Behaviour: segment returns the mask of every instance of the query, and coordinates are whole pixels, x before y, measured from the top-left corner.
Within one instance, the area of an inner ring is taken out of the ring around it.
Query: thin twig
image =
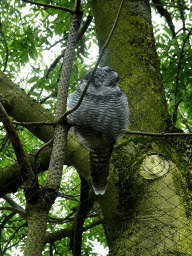
[[[12,124],[20,125],[27,126],[42,125],[47,125],[54,126],[55,124],[55,122],[48,122],[44,121],[34,122],[22,122],[12,121]]]
[[[179,76],[182,65],[181,66],[182,59],[184,56],[184,48],[186,43],[190,36],[192,32],[192,28],[191,28],[183,43],[183,45],[181,51],[179,60],[177,66],[178,67],[177,72],[176,79],[175,94],[175,104],[174,108],[175,108],[174,110],[175,116],[173,116],[174,120],[173,121],[174,124],[176,124],[177,118],[177,114],[176,114],[180,103],[181,101],[177,103],[178,86],[179,82]]]
[[[175,136],[192,136],[192,133],[163,133],[165,132],[157,133],[146,132],[134,131],[126,131],[125,134],[131,134],[135,135],[150,136],[162,137]],[[40,125],[47,125],[56,126],[54,125],[58,122],[43,122],[45,121],[39,122],[20,122],[12,121],[13,124],[21,125],[25,126]],[[74,108],[69,111],[68,110],[65,114],[69,112],[71,113]],[[74,126],[74,124],[69,123],[70,127]],[[48,144],[50,142],[49,140]],[[64,120],[64,117],[63,118]]]
[[[140,135],[145,136],[149,136],[162,137],[177,136],[181,136],[185,137],[192,136],[192,133],[163,133],[165,132],[159,133],[144,132],[134,131],[127,131],[124,134]]]
[[[188,121],[184,116],[184,115],[179,107],[178,106],[178,110],[180,117],[181,117],[183,122],[190,133],[192,132],[192,130],[188,122]]]
[[[60,6],[47,4],[43,3],[36,2],[28,0],[21,0],[24,2],[32,4],[39,6],[47,7],[50,8],[62,10],[71,13],[69,14],[73,14],[74,12],[74,10],[71,10],[71,9]]]
[[[13,239],[19,230],[25,226],[27,224],[25,223],[23,224],[17,228],[16,229],[14,233],[12,233],[12,234],[6,242],[6,244],[2,252],[2,255],[4,255],[7,249],[11,248],[12,246],[11,241],[12,243]],[[10,247],[9,245],[10,243]]]
[[[178,65],[178,67],[176,79],[176,84],[178,84],[179,77],[179,73],[181,66],[181,62],[184,55],[183,51],[184,52],[185,45],[190,36],[192,32],[192,28],[191,28],[184,41],[183,40],[183,45],[181,50],[180,57],[178,63],[177,67]],[[177,87],[176,88],[177,90]]]
[[[42,145],[42,146],[38,149],[37,152],[35,153],[35,160],[36,160],[39,154],[44,148],[48,147],[53,142],[54,138],[53,138],[46,143]],[[36,161],[35,162],[36,162]]]

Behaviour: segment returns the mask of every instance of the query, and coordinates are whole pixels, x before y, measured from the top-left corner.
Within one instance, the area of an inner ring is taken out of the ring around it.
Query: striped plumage
[[[90,161],[91,181],[95,194],[104,194],[107,186],[107,182],[109,175],[110,160],[114,145],[118,137],[122,135],[128,128],[128,123],[129,111],[127,98],[125,94],[118,85],[119,77],[116,71],[111,68],[106,66],[97,69],[92,79],[87,91],[79,108],[67,117],[76,125],[73,129],[74,133],[81,137],[90,151]],[[68,99],[68,108],[71,109],[76,105],[89,78],[92,71],[90,71],[81,81],[76,91],[71,94]]]

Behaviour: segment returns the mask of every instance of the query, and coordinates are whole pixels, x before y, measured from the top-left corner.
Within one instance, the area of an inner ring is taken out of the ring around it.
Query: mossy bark
[[[127,95],[129,101],[130,113],[130,128],[133,130],[140,130],[154,132],[164,131],[166,128],[166,120],[169,120],[163,85],[160,72],[159,62],[155,47],[155,42],[153,34],[153,28],[151,22],[151,15],[149,3],[148,1],[125,1],[118,23],[107,49],[102,65],[108,65],[115,69],[121,77],[121,81],[120,85]],[[93,1],[93,6],[97,33],[100,49],[102,48],[113,25],[121,1],[106,1]]]
[[[176,140],[154,139],[129,136],[118,143],[113,154],[109,184],[105,195],[98,198],[106,223],[109,240],[110,255],[191,255],[192,250],[189,239],[190,223],[186,216],[186,203],[185,199],[187,187],[181,174],[183,161],[182,151]],[[150,13],[148,1],[125,1],[124,8],[113,38],[107,50],[103,64],[111,66],[121,75],[121,86],[128,96],[131,113],[130,120],[130,130],[138,130],[163,132],[170,129],[166,102],[159,67],[152,30]],[[18,121],[46,121],[53,120],[52,115],[31,99],[22,91],[18,89],[0,71],[0,93],[2,98],[7,100],[8,112]],[[94,12],[99,41],[101,48],[105,41],[112,26],[120,1],[94,0]],[[74,166],[87,179],[89,175],[89,162],[88,151],[77,142],[69,134],[66,156],[67,161]],[[155,177],[150,179],[142,167],[145,159],[153,155],[158,156],[160,165],[168,160],[170,167],[164,171],[162,176],[158,176],[156,172],[149,175]],[[44,141],[48,141],[53,135],[53,127],[41,126],[43,127],[30,127],[31,132]],[[33,220],[38,211],[30,218]],[[173,161],[179,168],[175,167]],[[188,156],[191,160],[192,155]]]
[[[170,146],[168,142],[155,139],[142,139],[132,138],[117,146],[113,154],[112,165],[112,173],[110,177],[108,188],[104,197],[100,196],[98,199],[106,223],[108,234],[110,251],[109,255],[192,255],[192,247],[190,242],[192,233],[191,222],[187,215],[188,207],[186,200],[187,194],[190,194],[186,182],[185,177],[182,173],[183,169],[178,169],[176,165],[172,162],[177,155],[170,157],[175,149]]]
[[[128,136],[123,138],[113,153],[110,178],[108,188],[105,195],[98,198],[105,220],[108,232],[110,255],[177,255],[192,255],[189,232],[191,232],[184,205],[184,193],[188,190],[179,169],[172,163],[177,161],[179,148],[175,147],[175,140],[156,139]],[[116,29],[105,54],[102,64],[113,67],[119,74],[121,78],[121,86],[127,95],[130,109],[130,129],[154,132],[164,132],[173,129],[170,124],[167,105],[160,70],[160,66],[155,47],[149,1],[125,1]],[[93,7],[97,33],[100,49],[102,48],[112,27],[121,1],[111,0],[93,0]],[[176,150],[173,158],[172,152]],[[169,142],[173,143],[171,147]]]

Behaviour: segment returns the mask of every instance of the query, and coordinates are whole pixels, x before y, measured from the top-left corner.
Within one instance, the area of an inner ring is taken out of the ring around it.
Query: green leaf
[[[39,79],[39,77],[35,76],[33,77],[29,79],[28,78],[28,83],[32,83],[38,81]]]

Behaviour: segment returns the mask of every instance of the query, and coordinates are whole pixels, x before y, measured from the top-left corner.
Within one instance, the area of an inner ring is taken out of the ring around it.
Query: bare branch
[[[10,197],[6,195],[2,197],[2,198],[8,202],[8,204],[14,208],[16,208],[20,209],[25,212],[23,208]]]
[[[52,233],[46,234],[44,242],[44,246],[47,243],[51,242],[50,241],[54,242],[66,237],[67,237],[71,238],[72,230],[73,232],[73,228],[74,227],[70,228],[61,229]],[[103,219],[99,219],[84,227],[83,228],[83,232],[88,230],[91,229],[96,226],[104,223],[104,220]]]
[[[165,132],[159,133],[144,132],[138,131],[126,131],[125,134],[141,135],[146,136],[155,136],[159,137],[168,136],[191,136],[192,134],[192,133],[163,133]],[[53,126],[57,123],[49,122],[43,122],[45,121],[39,122],[20,122],[12,121],[13,124],[21,125],[25,126],[40,125],[51,125]],[[75,112],[77,106],[65,113],[71,112],[69,114],[74,111],[71,111],[74,109]],[[74,124],[70,123],[69,124],[70,127],[74,126]],[[49,140],[48,144],[50,142]],[[64,124],[63,121],[62,123]]]
[[[24,219],[26,219],[26,215],[25,211],[17,208],[11,207],[0,207],[0,210],[7,210],[17,213]]]
[[[192,133],[163,133],[165,132],[159,133],[144,132],[136,131],[126,131],[125,134],[139,135],[146,136],[164,137],[168,137],[171,136],[169,137],[178,136],[187,137],[192,136]]]
[[[59,43],[63,42],[63,41],[67,40],[67,36],[63,38],[56,41],[51,45],[50,46],[45,48],[44,50],[49,50],[55,46]],[[62,54],[63,56],[63,53]]]
[[[175,25],[174,27],[173,22],[170,14],[164,7],[160,0],[152,0],[152,1],[160,15],[165,17],[166,20],[171,31],[173,35],[174,38],[176,36],[175,29]]]
[[[181,68],[181,61],[184,55],[184,51],[185,45],[190,36],[192,32],[192,28],[191,28],[184,41],[182,47],[179,60],[177,65],[178,67],[177,75],[176,80],[176,84],[178,84],[179,78],[179,72]]]
[[[93,206],[95,201],[95,197],[92,198],[91,196],[89,199],[89,191],[90,187],[86,179],[82,176],[80,176],[81,180],[81,189],[80,202],[74,223],[74,229],[73,234],[74,232],[73,238],[73,242],[71,239],[72,245],[71,243],[72,250],[74,255],[81,255],[82,240],[83,230],[83,226],[89,212]]]
[[[75,0],[75,4],[74,11],[77,15],[80,11],[81,13],[81,0]]]
[[[78,35],[77,40],[77,41],[81,40],[84,34],[88,28],[91,22],[92,22],[93,16],[90,15],[90,12],[81,30]]]
[[[13,212],[11,213],[2,220],[4,221],[1,221],[0,228],[0,233],[1,231],[7,223],[7,222],[17,213]]]
[[[71,13],[69,14],[73,14],[74,12],[74,10],[71,10],[71,9],[60,6],[53,5],[42,3],[37,2],[28,0],[21,0],[24,2],[32,4],[39,6],[47,7],[50,8],[62,10]]]
[[[188,122],[188,121],[184,116],[184,115],[179,107],[178,106],[178,110],[180,117],[181,117],[183,122],[190,133],[192,132],[192,130]]]
[[[36,122],[22,122],[12,121],[13,124],[18,125],[28,126],[41,125],[49,125],[54,126],[55,124],[55,122],[48,122],[44,121]]]
[[[178,4],[179,8],[178,6],[180,12],[180,16],[183,24],[183,28],[182,28],[184,32],[186,31],[185,18],[185,9],[182,7],[184,7],[183,2],[184,1],[178,0]]]
[[[32,168],[26,156],[21,142],[18,135],[9,118],[1,102],[0,103],[0,119],[3,123],[9,137],[12,143],[20,168],[22,178],[23,182],[25,188],[30,188],[32,181],[34,177],[34,172],[33,174]]]
[[[37,158],[42,150],[47,147],[53,142],[54,138],[51,139],[51,140],[44,144],[39,148],[35,154],[35,172],[36,170],[36,166]]]

